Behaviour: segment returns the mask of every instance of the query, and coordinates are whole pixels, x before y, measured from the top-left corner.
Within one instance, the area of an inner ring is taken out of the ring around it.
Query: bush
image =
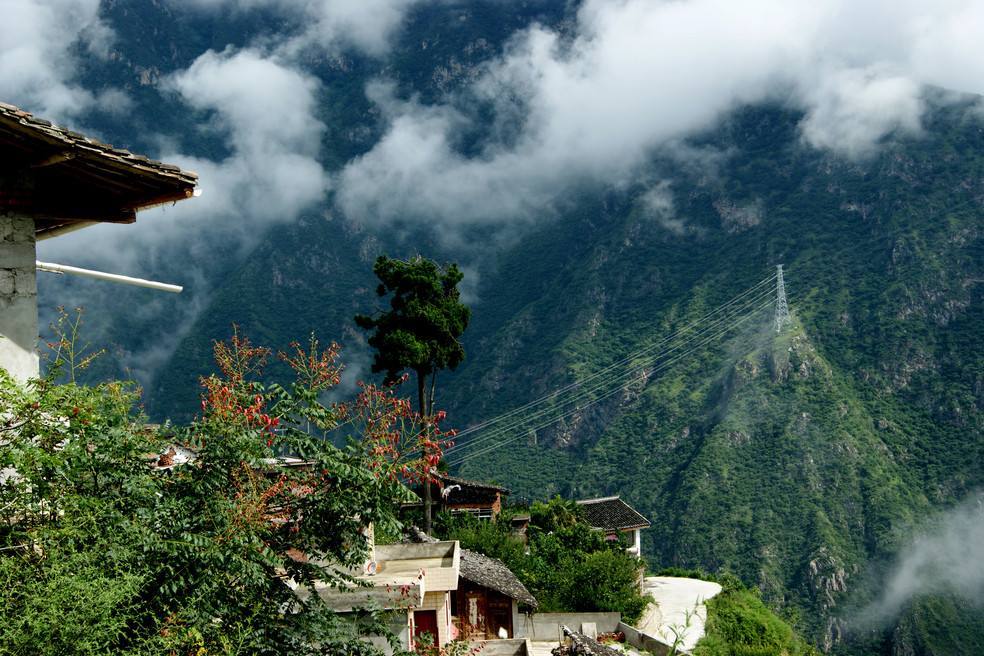
[[[573,503],[557,498],[545,503],[534,503],[531,509],[531,524],[528,530],[528,552],[506,522],[481,521],[469,516],[442,516],[438,524],[444,538],[460,540],[462,546],[502,560],[520,579],[539,602],[539,610],[546,612],[578,611],[582,612],[603,611],[621,612],[626,623],[638,620],[648,601],[639,593],[638,578],[643,563],[626,552],[623,543],[607,541],[601,532],[593,530],[580,520],[577,508]]]

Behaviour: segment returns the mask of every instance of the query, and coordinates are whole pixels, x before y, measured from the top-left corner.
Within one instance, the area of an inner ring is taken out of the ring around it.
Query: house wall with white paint
[[[0,366],[16,380],[22,382],[39,375],[39,363],[37,351],[38,333],[35,228],[34,219],[10,214],[0,214]]]

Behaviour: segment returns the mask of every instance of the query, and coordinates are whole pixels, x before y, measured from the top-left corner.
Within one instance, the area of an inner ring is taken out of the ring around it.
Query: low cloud
[[[302,212],[324,201],[330,182],[318,159],[324,126],[315,116],[319,83],[309,75],[255,50],[205,52],[190,67],[163,80],[163,91],[177,94],[189,107],[208,119],[198,125],[203,137],[218,137],[229,149],[224,158],[212,159],[172,151],[159,154],[163,160],[198,172],[201,197],[180,202],[174,206],[143,211],[134,225],[100,225],[54,240],[39,243],[39,258],[92,267],[140,277],[160,275],[161,270],[180,279],[166,281],[192,286],[177,304],[155,296],[142,311],[149,316],[168,319],[147,322],[159,336],[149,350],[130,354],[124,359],[145,382],[158,363],[164,362],[207,303],[210,281],[216,280],[216,273],[253,248],[273,225],[294,222]],[[47,304],[100,308],[114,302],[114,289],[106,283],[86,286],[68,283],[57,286]]]
[[[120,90],[107,90],[97,93],[84,88],[75,80],[79,65],[80,53],[100,58],[106,58],[114,38],[113,30],[99,17],[99,0],[0,0],[0,101],[15,104],[49,119],[68,120],[92,109],[113,113],[124,110],[130,105],[129,100]]]
[[[977,606],[984,606],[984,496],[977,495],[966,503],[945,514],[900,553],[885,582],[884,587],[877,601],[860,613],[860,626],[883,626],[894,620],[911,601],[922,595],[943,593],[956,595],[968,603]]]
[[[408,11],[416,5],[440,0],[173,0],[177,3],[206,10],[243,11],[258,8],[272,9],[295,19],[302,26],[297,33],[283,39],[278,47],[281,55],[295,55],[308,48],[317,48],[333,52],[353,48],[373,56],[381,56],[389,52],[394,38],[403,24]]]
[[[397,97],[391,86],[374,82],[367,91],[389,122],[386,133],[372,150],[353,161],[338,175],[338,202],[348,215],[367,221],[415,218],[447,226],[540,217],[557,199],[587,184],[621,184],[639,172],[653,152],[713,126],[736,106],[772,100],[803,110],[801,132],[804,143],[852,158],[866,158],[884,138],[897,133],[919,134],[927,84],[969,92],[984,91],[984,9],[980,3],[953,0],[938,3],[828,0],[812,3],[791,3],[778,0],[696,0],[654,3],[647,0],[584,0],[572,36],[537,24],[515,36],[502,56],[482,67],[475,82],[445,104],[429,105]],[[462,148],[463,136],[477,131],[493,135],[477,151]],[[481,101],[494,110],[491,128],[469,110]]]
[[[142,212],[133,226],[99,225],[40,246],[54,256],[85,254],[89,262],[122,261],[125,266],[153,265],[159,257],[174,257],[173,249],[181,249],[181,258],[203,267],[220,243],[225,256],[250,249],[270,225],[293,222],[303,210],[323,201],[330,182],[318,159],[324,125],[315,117],[319,82],[306,74],[253,50],[205,52],[190,67],[163,80],[163,91],[177,93],[186,104],[209,119],[198,125],[203,136],[217,136],[228,146],[229,154],[218,160],[176,152],[162,152],[161,159],[198,172],[201,197],[164,208]]]

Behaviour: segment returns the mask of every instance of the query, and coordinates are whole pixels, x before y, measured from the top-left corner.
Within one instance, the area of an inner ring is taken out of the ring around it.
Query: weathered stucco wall
[[[33,219],[0,213],[0,367],[5,369],[18,381],[25,381],[29,378],[38,376],[39,366],[37,351],[38,328],[36,272],[35,228]]]

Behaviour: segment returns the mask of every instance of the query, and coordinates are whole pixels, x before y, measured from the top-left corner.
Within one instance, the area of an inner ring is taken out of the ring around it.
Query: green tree
[[[508,521],[482,521],[469,516],[439,516],[438,529],[444,539],[458,539],[462,546],[502,560],[519,578],[539,602],[539,610],[544,612],[595,611],[614,611],[620,613],[629,624],[639,618],[647,603],[647,598],[641,595],[637,581],[643,562],[626,552],[624,543],[606,540],[603,533],[592,529],[580,519],[576,505],[558,497],[546,503],[535,502],[531,508],[531,524],[527,530],[528,546],[512,532]]]
[[[390,309],[375,316],[358,315],[354,318],[358,326],[371,332],[367,343],[376,350],[372,367],[373,372],[385,372],[385,383],[395,382],[408,370],[415,373],[419,412],[427,421],[434,421],[433,407],[438,370],[454,369],[464,360],[465,352],[459,340],[470,320],[470,309],[460,301],[460,293],[457,286],[464,276],[454,263],[443,268],[431,260],[418,256],[405,261],[381,255],[375,262],[374,272],[380,281],[376,293],[381,297],[391,294]],[[425,498],[425,532],[431,533],[431,483],[427,479],[424,486]]]
[[[391,294],[390,309],[375,316],[357,315],[354,320],[362,328],[372,332],[367,342],[376,350],[372,367],[373,372],[385,372],[385,383],[396,382],[407,369],[416,375],[419,412],[425,417],[432,416],[437,371],[444,369],[454,370],[463,360],[466,354],[459,340],[470,320],[470,309],[461,302],[457,286],[464,276],[454,263],[442,268],[434,262],[419,256],[405,261],[380,255],[374,266],[374,272],[381,282],[376,293],[381,297]]]
[[[350,568],[359,568],[370,553],[366,527],[372,523],[391,533],[398,529],[396,510],[407,494],[402,481],[421,477],[424,463],[407,455],[420,449],[423,422],[393,390],[366,385],[354,401],[325,407],[317,399],[338,382],[337,345],[322,350],[316,342],[282,355],[297,375],[291,385],[263,385],[256,380],[268,352],[237,336],[215,346],[220,373],[205,378],[200,417],[188,427],[146,426],[137,410],[135,389],[116,382],[91,388],[42,380],[20,387],[0,369],[0,611],[0,654],[285,654],[370,653],[371,645],[361,638],[368,633],[387,633],[381,616],[370,612],[358,617],[337,615],[313,590],[316,583],[338,586],[351,584]],[[309,423],[349,435],[344,448],[313,436],[303,429]],[[301,455],[304,467],[280,467],[277,454]],[[193,459],[180,463],[176,456],[189,453]]]

